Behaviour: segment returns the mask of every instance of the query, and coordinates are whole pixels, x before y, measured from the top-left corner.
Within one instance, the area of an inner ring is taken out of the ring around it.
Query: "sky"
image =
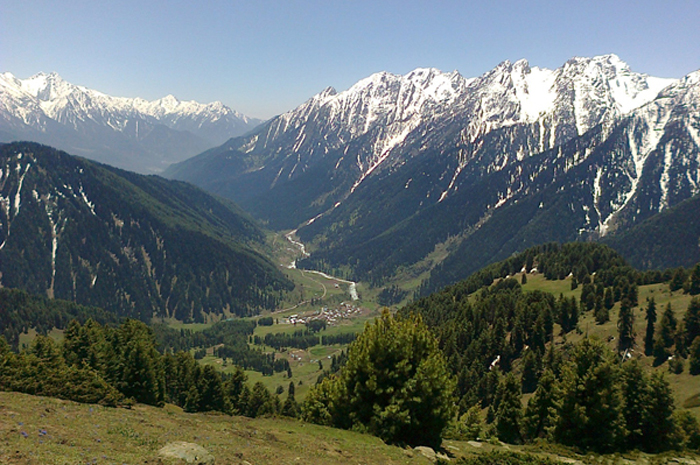
[[[341,92],[363,78],[381,70],[403,75],[418,67],[433,67],[448,72],[457,70],[466,77],[480,76],[504,60],[528,59],[529,65],[555,69],[574,56],[591,56],[615,53],[635,71],[661,77],[681,77],[700,68],[700,1],[669,0],[491,1],[273,0],[119,0],[0,0],[0,72],[9,72],[22,79],[40,72],[58,72],[65,80],[115,96],[157,99],[171,93],[181,100],[219,101],[247,115],[265,119],[292,109],[330,85]]]

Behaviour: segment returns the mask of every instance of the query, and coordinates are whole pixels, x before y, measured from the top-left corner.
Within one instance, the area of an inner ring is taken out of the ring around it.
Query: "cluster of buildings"
[[[325,321],[329,325],[336,325],[340,320],[352,318],[361,314],[363,310],[351,303],[343,302],[337,308],[331,309],[324,307],[310,314],[305,314],[301,315],[297,314],[290,315],[288,319],[289,323],[294,325],[299,324],[305,324],[313,320]]]

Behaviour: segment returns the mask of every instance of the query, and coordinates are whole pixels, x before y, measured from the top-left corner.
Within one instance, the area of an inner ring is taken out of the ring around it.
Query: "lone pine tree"
[[[420,316],[394,317],[386,310],[371,324],[367,324],[363,332],[349,348],[347,363],[338,376],[325,378],[307,397],[304,407],[304,417],[310,420],[343,428],[363,430],[375,435],[390,443],[438,447],[441,442],[441,435],[452,416],[454,382],[447,368],[446,360],[439,349],[435,338],[425,325]]]

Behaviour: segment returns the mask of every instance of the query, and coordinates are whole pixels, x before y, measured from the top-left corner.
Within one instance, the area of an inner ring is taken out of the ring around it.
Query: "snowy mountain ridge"
[[[241,114],[219,102],[204,104],[193,101],[180,101],[172,95],[153,101],[137,98],[114,97],[101,92],[67,82],[56,73],[40,73],[26,79],[20,79],[8,72],[0,74],[0,132],[4,141],[24,138],[51,144],[90,158],[142,172],[161,171],[169,162],[178,161],[247,131],[256,126],[260,121]],[[160,149],[158,145],[165,139],[171,144]],[[100,157],[99,151],[115,152]],[[144,137],[153,139],[143,144]],[[154,156],[166,160],[153,160]]]
[[[296,230],[298,237],[315,251],[299,265],[328,271],[351,270],[349,276],[378,284],[404,267],[429,268],[437,273],[430,286],[444,285],[462,278],[489,262],[543,241],[595,240],[612,233],[626,230],[700,192],[700,98],[697,72],[680,79],[657,78],[633,71],[614,54],[590,58],[574,57],[555,70],[531,66],[526,60],[505,61],[476,79],[422,67],[404,75],[378,72],[340,93],[329,87],[295,109],[269,121],[255,131],[172,167],[164,174],[193,183],[235,201],[274,228]],[[449,248],[444,267],[430,259],[432,252]]]
[[[114,97],[101,92],[67,82],[57,73],[39,73],[29,78],[22,80],[8,72],[0,74],[0,91],[17,99],[32,99],[47,116],[57,120],[68,106],[83,103],[82,110],[89,114],[90,110],[105,112],[109,111],[129,114],[133,117],[151,117],[157,120],[183,118],[199,118],[204,117],[215,120],[230,116],[249,124],[252,119],[226,106],[218,101],[206,104],[199,103],[195,101],[181,101],[171,94],[163,98],[151,101],[140,98]]]
[[[525,124],[537,126],[536,150],[519,150],[517,159],[552,148],[602,123],[607,124],[654,99],[660,90],[677,81],[634,72],[614,54],[590,58],[573,58],[556,70],[533,67],[525,60],[502,62],[492,70],[477,78],[465,78],[456,71],[445,73],[433,68],[419,68],[405,75],[397,75],[386,72],[375,73],[342,92],[327,88],[298,107],[271,120],[264,130],[234,142],[227,148],[251,155],[242,159],[247,173],[267,168],[276,170],[275,176],[270,178],[268,188],[293,179],[335,151],[344,150],[343,154],[334,156],[336,170],[345,166],[356,174],[344,195],[351,195],[368,176],[384,169],[390,169],[405,162],[406,151],[396,148],[421,138],[421,144],[445,144],[447,139],[427,141],[424,132],[455,123],[460,126],[458,135],[454,136],[454,143],[473,142],[485,135],[502,128]],[[513,160],[512,156],[493,163],[488,170],[499,170]],[[456,177],[470,158],[461,155],[461,161],[450,176]],[[449,194],[451,187],[444,190],[441,199]]]

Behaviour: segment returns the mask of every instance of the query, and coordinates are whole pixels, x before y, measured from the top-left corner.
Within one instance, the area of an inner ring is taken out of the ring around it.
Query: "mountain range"
[[[181,101],[171,95],[155,101],[133,98],[113,97],[97,91],[69,83],[55,73],[47,74],[41,73],[26,79],[19,79],[7,72],[0,74],[0,142],[30,140],[54,146],[74,154],[122,168],[143,173],[157,173],[163,171],[169,164],[183,160],[224,142],[231,137],[243,134],[257,126],[261,121],[241,114],[218,102],[203,104],[192,101]]]
[[[418,69],[402,77],[384,72],[370,76],[340,94],[330,87],[293,110],[268,121],[254,131],[169,168],[164,175],[194,183],[210,191],[232,199],[273,228],[294,230],[313,253],[298,265],[319,268],[381,285],[399,273],[430,276],[422,285],[426,292],[463,278],[487,264],[545,241],[596,240],[623,232],[697,194],[700,175],[700,72],[679,79],[662,79],[634,72],[614,54],[590,58],[573,58],[554,71],[530,66],[526,61],[504,62],[476,79],[432,69]]]
[[[210,315],[223,316],[256,314],[262,309],[275,307],[281,296],[294,286],[261,252],[264,236],[255,222],[229,201],[215,198],[190,184],[136,174],[82,159],[43,145],[22,142],[0,145],[0,287],[20,288],[36,294],[103,308],[112,314],[149,321],[154,317],[169,317],[184,321],[205,321]]]

